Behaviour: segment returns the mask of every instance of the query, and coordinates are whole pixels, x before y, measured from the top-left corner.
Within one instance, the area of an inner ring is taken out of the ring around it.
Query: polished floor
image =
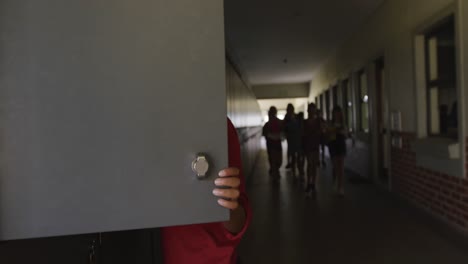
[[[346,197],[341,198],[333,193],[329,168],[323,171],[317,200],[307,199],[298,185],[294,183],[290,175],[283,169],[281,180],[277,183],[271,180],[267,172],[267,155],[263,151],[258,161],[255,174],[248,179],[248,190],[254,213],[253,222],[239,249],[242,264],[316,263],[397,264],[436,264],[468,264],[468,246],[464,238],[445,228],[431,218],[384,191],[364,182],[347,181]]]

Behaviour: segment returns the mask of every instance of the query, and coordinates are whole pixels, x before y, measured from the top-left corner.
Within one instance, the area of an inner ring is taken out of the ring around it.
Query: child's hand
[[[218,202],[221,206],[231,210],[236,210],[239,206],[238,199],[240,195],[239,187],[240,183],[239,174],[240,172],[238,168],[229,168],[219,172],[219,178],[215,179],[215,184],[217,188],[212,191],[214,195],[220,198]]]

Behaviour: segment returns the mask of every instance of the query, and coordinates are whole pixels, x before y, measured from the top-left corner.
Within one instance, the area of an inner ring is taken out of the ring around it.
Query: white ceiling
[[[308,98],[286,98],[282,99],[266,99],[258,100],[262,112],[266,113],[269,109],[271,106],[275,106],[279,111],[285,111],[289,103],[293,104],[297,112],[305,111],[308,103]]]
[[[371,15],[384,0],[245,0],[225,0],[226,24],[226,31],[229,44],[251,83],[254,85],[263,84],[297,83],[310,81],[315,70]],[[288,63],[283,63],[286,58]]]

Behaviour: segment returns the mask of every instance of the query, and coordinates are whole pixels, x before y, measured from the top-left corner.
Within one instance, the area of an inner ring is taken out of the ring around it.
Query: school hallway
[[[365,264],[468,264],[468,0],[270,0],[197,0],[111,1],[1,0],[0,8],[0,264],[217,264],[229,262],[242,236],[239,252],[242,264],[350,263]],[[317,144],[328,145],[336,156],[347,155],[343,166],[347,173],[345,196],[340,198],[332,188],[331,163],[322,171],[316,199],[308,198],[283,165],[279,182],[269,177],[264,138],[268,138],[278,149],[282,138],[290,141],[293,150],[316,153]],[[247,186],[254,221],[247,227],[242,211],[246,195],[237,186]],[[242,167],[246,182],[236,179],[238,170],[230,167]],[[167,230],[177,230],[174,237],[165,235]]]
[[[393,195],[353,176],[346,175],[346,195],[342,199],[334,193],[332,186],[330,162],[321,177],[316,201],[305,197],[303,191],[288,172],[284,170],[285,161],[283,161],[283,168],[280,182],[275,183],[268,174],[268,164],[266,151],[264,149],[259,156],[255,170],[248,182],[248,190],[254,213],[253,222],[240,247],[241,264],[260,263],[289,263],[293,264],[310,263],[357,263],[362,264],[387,263],[391,264],[438,263],[445,264],[468,263],[467,243],[464,238],[437,222],[431,217],[409,205]]]

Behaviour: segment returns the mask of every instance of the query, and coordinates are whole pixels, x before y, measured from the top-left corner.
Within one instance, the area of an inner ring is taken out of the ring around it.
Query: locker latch
[[[200,153],[192,163],[192,169],[196,175],[199,179],[203,179],[207,177],[207,174],[209,170],[210,165],[205,155],[201,155]]]

